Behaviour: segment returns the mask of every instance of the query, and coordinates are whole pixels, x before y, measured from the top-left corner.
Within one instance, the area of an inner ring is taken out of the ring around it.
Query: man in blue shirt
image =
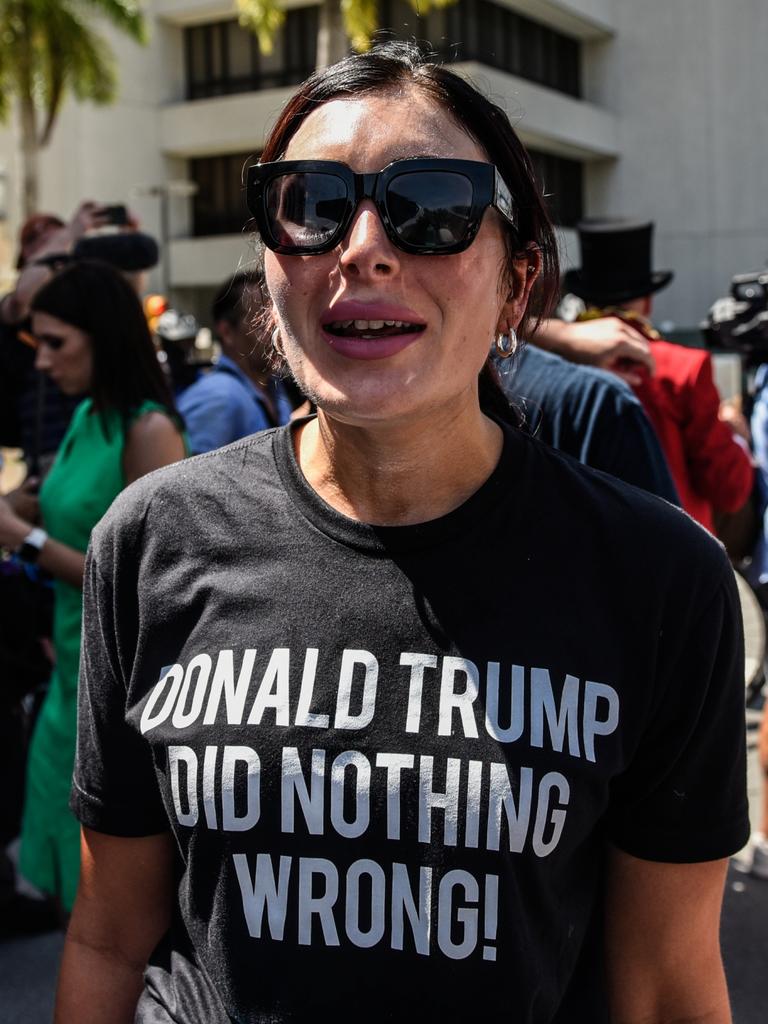
[[[262,293],[260,276],[255,273],[239,273],[221,287],[212,305],[212,318],[214,330],[221,343],[222,355],[212,370],[183,391],[177,403],[185,423],[192,453],[198,454],[218,448],[258,431],[287,423],[292,411],[292,404],[284,385],[271,372],[268,353],[264,340],[252,332],[253,314],[257,311]]]

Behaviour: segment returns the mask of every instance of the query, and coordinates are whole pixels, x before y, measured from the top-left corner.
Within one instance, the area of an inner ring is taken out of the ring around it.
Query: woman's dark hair
[[[84,260],[71,263],[55,275],[35,296],[31,304],[31,311],[50,315],[85,332],[90,338],[92,347],[93,373],[90,393],[96,410],[103,414],[109,409],[116,409],[126,423],[144,401],[151,400],[163,406],[178,420],[172,395],[160,365],[140,300],[128,282],[110,265],[97,261]]]
[[[533,290],[525,316],[525,334],[529,337],[543,318],[550,314],[559,293],[559,265],[554,231],[532,163],[504,111],[484,96],[470,83],[440,64],[413,43],[387,41],[362,54],[354,54],[329,67],[317,71],[305,81],[283,110],[269,136],[260,158],[264,162],[280,159],[303,122],[319,105],[335,99],[416,87],[448,111],[459,126],[484,149],[490,162],[499,170],[514,199],[518,216],[517,230],[510,228],[507,233],[507,273],[511,280],[512,260],[535,246],[541,254],[542,272]],[[480,376],[481,403],[489,411],[509,416],[509,405],[500,388],[490,359]]]
[[[238,325],[249,314],[244,301],[247,295],[261,299],[265,288],[262,268],[257,268],[246,271],[240,271],[223,283],[215,296],[211,306],[211,320],[213,325],[224,319],[232,325]]]

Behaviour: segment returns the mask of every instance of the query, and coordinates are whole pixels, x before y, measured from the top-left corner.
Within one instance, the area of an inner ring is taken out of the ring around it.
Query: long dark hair
[[[331,66],[317,71],[306,80],[282,111],[267,140],[260,159],[265,162],[281,159],[289,143],[307,117],[323,103],[346,96],[358,97],[367,93],[393,91],[408,86],[414,86],[433,98],[484,151],[500,172],[514,199],[518,215],[517,230],[507,229],[506,280],[511,281],[512,261],[534,245],[540,251],[542,272],[532,291],[524,317],[524,335],[530,337],[542,319],[551,313],[559,293],[559,264],[555,234],[532,163],[503,109],[489,100],[467,81],[438,63],[427,53],[411,42],[387,41],[362,54],[353,54]],[[509,403],[501,390],[492,362],[489,358],[480,375],[480,400],[487,411],[510,416]]]
[[[125,424],[144,401],[151,400],[165,407],[174,420],[179,421],[171,392],[159,363],[146,319],[138,296],[121,274],[108,264],[99,261],[84,260],[71,263],[57,273],[35,296],[31,304],[32,312],[46,313],[89,334],[92,346],[93,372],[90,393],[96,410],[102,414],[102,421],[106,427],[106,412],[111,409],[117,410]]]

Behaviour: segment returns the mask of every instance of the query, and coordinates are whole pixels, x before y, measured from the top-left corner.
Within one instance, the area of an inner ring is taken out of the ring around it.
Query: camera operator
[[[751,389],[752,407],[750,423],[753,449],[757,466],[757,498],[760,528],[750,564],[744,572],[757,594],[765,611],[768,607],[768,269],[760,272],[735,275],[732,279],[730,294],[715,301],[702,327],[708,344],[712,347],[734,351],[740,355],[749,377],[754,372]],[[755,877],[768,880],[768,701],[765,702],[758,743],[758,755],[762,779],[762,811],[760,825],[751,838],[751,870]]]

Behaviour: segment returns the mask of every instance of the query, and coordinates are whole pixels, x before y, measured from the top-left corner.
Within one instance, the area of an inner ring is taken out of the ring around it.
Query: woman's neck
[[[482,486],[497,465],[503,445],[503,435],[500,428],[474,405],[456,413],[430,416],[407,424],[364,426],[347,424],[321,413],[300,430],[295,442],[298,461],[308,483],[325,501],[342,514],[357,520],[377,525],[410,525],[435,519],[457,508]]]

